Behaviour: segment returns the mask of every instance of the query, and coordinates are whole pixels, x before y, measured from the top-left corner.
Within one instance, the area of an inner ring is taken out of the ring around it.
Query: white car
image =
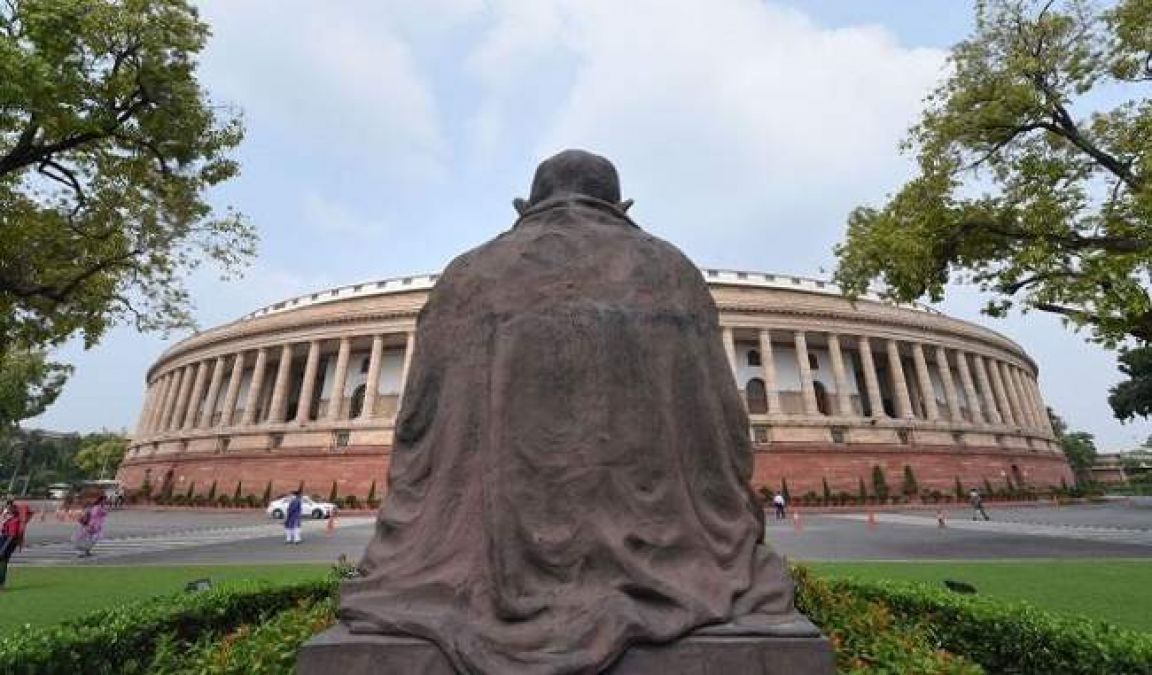
[[[315,519],[330,518],[337,509],[336,505],[328,502],[316,502],[306,496],[301,496],[302,506],[301,513],[302,517],[310,516]],[[273,518],[279,520],[285,518],[292,496],[288,495],[274,500],[266,507],[266,513]]]

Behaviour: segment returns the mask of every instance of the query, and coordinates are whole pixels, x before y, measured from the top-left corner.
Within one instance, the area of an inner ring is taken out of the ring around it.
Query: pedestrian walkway
[[[105,560],[146,553],[165,552],[247,540],[276,537],[282,539],[284,530],[282,522],[273,522],[264,524],[244,526],[191,529],[145,535],[103,539],[95,547],[91,558],[77,558],[77,552],[70,541],[58,541],[29,546],[14,555],[11,562],[15,564],[53,565],[82,563],[89,560]],[[332,527],[340,529],[374,523],[376,518],[370,516],[337,518]],[[328,521],[306,521],[305,528],[313,536],[322,536],[322,530],[328,526]]]
[[[981,520],[973,521],[969,511],[951,513],[946,522],[948,529],[1021,536],[1055,537],[1073,539],[1152,546],[1152,530],[1141,528],[1124,528],[1100,525],[1062,524],[1000,520],[995,519],[988,521]],[[939,528],[934,514],[880,513],[875,515],[878,527],[889,524]],[[867,521],[868,514],[853,513],[827,516],[834,519],[858,521]]]

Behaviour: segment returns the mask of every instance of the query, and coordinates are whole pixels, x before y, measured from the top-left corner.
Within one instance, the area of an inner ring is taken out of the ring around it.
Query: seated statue
[[[763,512],[749,485],[752,465],[749,425],[722,343],[717,310],[700,271],[674,246],[641,230],[627,215],[614,166],[601,156],[566,150],[539,165],[527,203],[517,199],[518,219],[512,229],[454,260],[443,273],[418,318],[415,353],[395,433],[387,491],[373,538],[361,563],[362,576],[343,584],[338,615],[352,632],[415,636],[435,642],[458,672],[545,674],[596,672],[608,667],[631,645],[670,642],[707,626],[735,632],[794,621],[793,588],[780,559],[764,542]]]

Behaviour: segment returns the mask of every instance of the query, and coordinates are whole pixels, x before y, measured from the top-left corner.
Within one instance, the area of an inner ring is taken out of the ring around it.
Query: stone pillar
[[[263,385],[267,363],[267,348],[258,348],[242,420],[242,425],[251,425],[256,423],[261,389]]]
[[[842,416],[855,416],[852,409],[850,396],[848,390],[847,380],[839,336],[830,332],[827,336],[829,350],[831,358],[834,378],[836,389],[837,413]]]
[[[153,433],[156,426],[156,420],[163,405],[166,394],[167,386],[167,376],[158,376],[154,381],[155,394],[154,399],[149,407],[147,416],[145,421],[144,430],[145,435]]]
[[[949,365],[947,353],[944,347],[938,345],[935,350],[936,363],[945,393],[946,402],[949,409],[949,416],[952,421],[963,421],[963,417],[960,410],[959,401],[951,369]]]
[[[988,368],[993,390],[1000,410],[1001,416],[1005,424],[1014,426],[1016,423],[1011,404],[1010,404],[1003,380],[1001,378],[1001,373],[998,362],[994,360],[988,360]]]
[[[171,424],[171,429],[179,429],[183,427],[184,420],[190,399],[194,378],[199,369],[199,364],[184,367],[180,389],[178,395],[176,407]]]
[[[161,393],[161,381],[158,377],[154,382],[146,386],[146,393],[142,410],[141,415],[136,428],[136,441],[147,435],[150,429],[151,421]]]
[[[769,329],[760,329],[759,334],[759,344],[761,355],[761,370],[765,385],[769,414],[778,414],[783,412],[781,405],[776,375],[773,349],[771,341],[771,335]]]
[[[733,328],[725,325],[722,329],[723,342],[725,351],[733,378],[736,379],[737,371],[737,367],[735,346]],[[737,388],[739,388],[739,383],[737,380]]]
[[[375,417],[375,411],[378,395],[379,379],[382,357],[384,339],[382,335],[375,335],[372,342],[365,391],[364,401],[360,417],[362,419],[370,419]]]
[[[290,384],[290,371],[292,359],[292,344],[284,344],[281,349],[272,395],[267,423],[282,423],[286,421],[288,392]]]
[[[912,346],[914,365],[921,396],[925,412],[926,419],[934,421],[940,417],[934,391],[927,366],[922,344],[915,341]]]
[[[327,414],[327,420],[337,420],[341,418],[346,382],[351,343],[350,338],[344,336],[340,340],[332,387]]]
[[[886,417],[874,360],[869,339],[865,336],[859,336],[858,344],[866,391],[868,398],[872,418],[882,418]]]
[[[1014,366],[1005,364],[1004,369],[1009,385],[1009,389],[1013,396],[1019,410],[1018,419],[1022,420],[1021,424],[1030,430],[1036,430],[1036,421],[1034,412],[1020,378],[1020,371]]]
[[[1029,376],[1025,376],[1025,383],[1031,390],[1035,400],[1040,422],[1040,429],[1047,432],[1048,434],[1052,434],[1053,430],[1050,417],[1048,415],[1047,410],[1042,393],[1038,385],[1038,381]]]
[[[892,382],[892,388],[896,398],[897,417],[909,419],[914,417],[906,380],[899,352],[898,342],[890,338],[887,342],[887,350],[889,371]]]
[[[301,386],[300,395],[295,417],[295,421],[299,424],[305,424],[310,421],[311,404],[314,396],[315,384],[320,356],[321,344],[319,340],[314,340],[309,343],[309,348]]]
[[[401,373],[400,392],[397,403],[397,414],[398,416],[406,391],[406,387],[415,347],[415,330],[406,334],[406,344]]]
[[[973,354],[972,356],[976,369],[977,378],[984,400],[988,416],[989,423],[999,425],[1005,423],[1000,413],[995,395],[992,388],[987,366],[983,357]]]
[[[161,413],[157,430],[163,432],[169,429],[174,413],[179,392],[183,377],[183,369],[177,369],[168,374],[170,382],[166,396],[166,400]]]
[[[202,428],[208,428],[212,426],[214,412],[219,394],[219,390],[223,380],[223,373],[226,361],[224,356],[219,356],[216,360],[213,369],[212,376],[204,402],[202,407],[199,426]]]
[[[975,425],[984,424],[984,417],[981,410],[981,404],[977,394],[969,367],[967,355],[961,351],[956,351],[956,358],[962,386],[964,389],[971,422]]]
[[[794,331],[794,342],[802,392],[803,407],[805,414],[814,415],[820,414],[816,399],[806,340],[805,331]]]
[[[201,361],[196,366],[196,373],[193,386],[185,412],[182,429],[190,429],[194,427],[204,394],[204,390],[207,382],[209,363],[206,361]]]
[[[222,427],[227,427],[231,425],[236,403],[238,398],[243,373],[245,357],[243,352],[237,352],[233,358],[233,365],[223,404],[220,425]]]

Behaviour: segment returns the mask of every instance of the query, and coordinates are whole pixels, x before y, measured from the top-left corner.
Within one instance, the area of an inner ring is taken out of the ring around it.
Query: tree
[[[115,323],[129,321],[142,330],[190,326],[185,276],[205,261],[217,264],[225,275],[233,273],[254,253],[255,232],[242,216],[229,210],[217,214],[204,198],[207,190],[237,175],[238,165],[229,155],[243,137],[239,116],[210,102],[196,77],[197,60],[210,31],[186,0],[8,0],[0,6],[0,355],[20,346],[35,348],[57,344],[78,333],[90,347]]]
[[[1152,413],[1152,348],[1146,346],[1122,350],[1118,356],[1119,370],[1128,378],[1114,385],[1109,391],[1108,402],[1115,418],[1123,422],[1132,421],[1136,416],[1147,417]]]
[[[1001,317],[1013,307],[1052,313],[1107,347],[1152,341],[1152,299],[1148,291],[1152,249],[1152,109],[1146,89],[1152,78],[1152,4],[1145,0],[1120,0],[1104,9],[1082,0],[987,0],[977,3],[976,32],[951,50],[949,76],[929,98],[927,107],[902,146],[915,155],[919,172],[881,207],[859,207],[849,215],[846,238],[835,250],[839,262],[834,277],[850,297],[864,292],[872,281],[882,281],[881,294],[894,301],[941,300],[950,281],[971,282],[991,295],[983,311]],[[1124,99],[1114,107],[1089,110],[1093,102]]]
[[[912,468],[910,465],[904,465],[902,492],[907,497],[911,498],[919,493],[919,487]]]
[[[74,458],[74,463],[89,477],[103,479],[110,475],[114,475],[125,454],[128,444],[128,439],[122,435],[92,435],[85,440],[80,450]]]
[[[879,465],[874,465],[872,471],[873,492],[881,503],[886,501],[889,494],[889,490],[883,470]]]
[[[1090,469],[1097,459],[1098,452],[1094,442],[1094,436],[1090,433],[1082,431],[1069,431],[1067,423],[1049,407],[1047,411],[1057,440],[1079,482],[1091,481]]]
[[[20,421],[40,414],[57,398],[71,368],[61,364],[48,361],[43,352],[20,349],[6,352],[0,350],[0,436],[12,430]]]

